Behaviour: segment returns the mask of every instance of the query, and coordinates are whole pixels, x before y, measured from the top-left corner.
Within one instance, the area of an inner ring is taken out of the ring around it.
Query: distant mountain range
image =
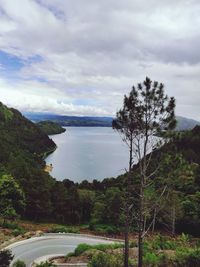
[[[51,114],[43,113],[24,113],[24,117],[25,116],[29,119],[35,122],[44,121],[48,120],[56,123],[62,126],[81,126],[88,127],[86,126],[95,127],[111,127],[113,118],[111,117],[98,117],[86,116],[82,117],[78,116],[68,116]],[[184,130],[188,130],[193,128],[197,125],[200,125],[200,122],[195,120],[179,116],[177,116],[177,121],[178,121],[177,125],[176,130],[180,131]]]
[[[78,116],[68,116],[51,114],[41,113],[24,113],[24,117],[25,116],[29,119],[35,122],[43,121],[47,121],[46,120],[54,122],[62,126],[75,126],[96,127],[111,127],[113,118],[111,117],[92,117],[86,116],[82,117]]]

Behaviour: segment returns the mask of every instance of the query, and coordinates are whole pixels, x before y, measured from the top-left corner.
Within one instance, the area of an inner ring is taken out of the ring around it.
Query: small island
[[[62,127],[58,124],[54,122],[50,121],[41,121],[36,124],[45,134],[50,135],[58,134],[62,133],[66,131],[66,129]]]

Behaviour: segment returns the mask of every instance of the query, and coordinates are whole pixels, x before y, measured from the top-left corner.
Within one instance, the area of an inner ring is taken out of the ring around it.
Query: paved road
[[[50,235],[45,235],[41,237],[33,238],[23,241],[15,243],[9,246],[8,248],[12,250],[12,252],[15,256],[13,262],[19,259],[24,261],[28,267],[35,259],[36,259],[43,256],[53,254],[66,254],[73,251],[78,244],[83,243],[93,244],[106,243],[112,243],[112,241],[108,241],[106,240],[89,237],[78,236],[78,235],[70,236],[62,234],[54,234]]]

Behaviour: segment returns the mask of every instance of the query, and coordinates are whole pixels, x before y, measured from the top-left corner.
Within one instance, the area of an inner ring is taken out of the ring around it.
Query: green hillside
[[[51,121],[41,121],[36,124],[45,134],[50,135],[58,134],[62,133],[66,131],[66,129],[62,127],[58,124]]]
[[[49,151],[54,150],[56,146],[54,142],[44,133],[33,123],[27,119],[18,111],[12,108],[8,108],[0,102],[0,131],[1,145],[5,145],[8,146],[12,144],[9,150],[14,150],[14,147],[19,147],[32,153],[37,153],[39,156]],[[1,151],[5,150],[2,146]]]
[[[10,174],[17,180],[24,191],[26,197],[27,207],[25,213],[27,217],[37,217],[39,213],[47,213],[46,208],[48,208],[48,201],[46,202],[49,192],[45,193],[49,188],[49,181],[52,179],[42,169],[44,165],[43,157],[47,154],[55,150],[56,146],[54,142],[33,123],[27,119],[18,111],[12,108],[8,108],[0,102],[0,174]]]

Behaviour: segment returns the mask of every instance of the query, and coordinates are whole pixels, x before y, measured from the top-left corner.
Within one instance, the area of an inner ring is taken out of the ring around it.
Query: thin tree
[[[143,258],[143,241],[144,237],[152,225],[153,221],[148,225],[146,218],[147,213],[146,209],[145,192],[146,188],[150,185],[152,176],[156,173],[156,170],[149,171],[150,164],[153,151],[163,144],[163,140],[161,140],[157,137],[163,131],[167,132],[171,130],[175,127],[176,123],[174,110],[175,108],[175,100],[173,97],[169,98],[164,92],[164,85],[156,81],[152,82],[147,76],[143,83],[139,83],[136,88],[133,86],[129,96],[124,95],[124,101],[122,109],[117,112],[116,117],[113,123],[113,127],[122,134],[124,140],[129,146],[130,157],[129,172],[132,168],[133,154],[138,161],[140,181],[138,196],[139,200],[138,215],[138,267],[142,267],[143,263],[142,256]],[[128,249],[126,250],[128,244],[126,235],[128,234],[125,231],[125,259],[128,255]],[[126,213],[126,219],[130,220],[130,214]],[[124,267],[128,267],[126,259]],[[128,179],[130,181],[130,174]]]
[[[121,118],[122,118],[124,122],[126,121],[126,123],[127,127],[121,127],[121,125],[118,120],[113,120],[112,125],[113,129],[115,129],[121,134],[122,138],[122,139],[127,145],[129,149],[129,159],[128,170],[126,170],[127,177],[125,189],[124,203],[123,212],[125,216],[124,229],[124,241],[125,245],[124,252],[124,267],[128,267],[129,253],[129,236],[131,220],[131,206],[132,208],[131,201],[131,189],[130,191],[131,185],[132,174],[133,158],[133,145],[134,133],[132,125],[129,125],[129,122],[131,123],[131,121],[127,121],[126,120],[127,119],[124,115],[123,119],[122,117],[124,114],[121,113]],[[117,114],[117,117],[119,117],[119,114]]]

